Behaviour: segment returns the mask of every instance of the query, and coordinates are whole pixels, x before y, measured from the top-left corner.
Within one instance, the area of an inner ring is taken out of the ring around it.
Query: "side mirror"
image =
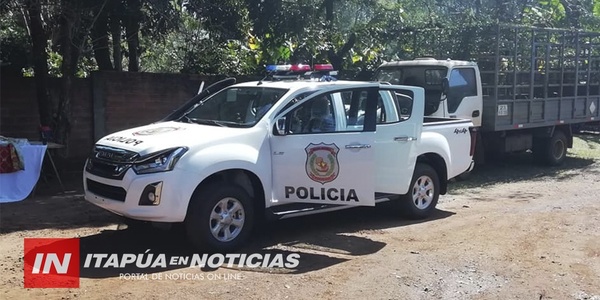
[[[286,118],[285,116],[278,119],[277,119],[273,127],[273,135],[278,136],[285,136],[286,134],[285,126],[286,122]]]
[[[449,80],[446,76],[445,78],[443,78],[441,83],[442,87],[442,95],[441,99],[442,101],[447,99],[448,94],[449,90]]]

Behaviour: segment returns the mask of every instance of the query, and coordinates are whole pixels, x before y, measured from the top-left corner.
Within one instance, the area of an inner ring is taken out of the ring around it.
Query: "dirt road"
[[[160,299],[206,298],[271,299],[523,299],[600,299],[600,161],[598,136],[578,138],[579,153],[570,155],[562,168],[535,167],[528,155],[514,156],[502,163],[495,163],[477,171],[468,181],[451,184],[449,194],[441,197],[434,218],[418,222],[400,219],[386,207],[362,208],[271,223],[257,231],[251,244],[240,252],[247,253],[300,253],[300,264],[294,269],[260,268],[255,269],[221,268],[215,270],[173,267],[148,274],[149,278],[119,278],[119,271],[82,272],[79,289],[23,289],[23,237],[80,237],[81,252],[143,253],[146,249],[171,255],[189,255],[194,252],[176,233],[154,230],[117,230],[118,218],[82,201],[81,192],[55,197],[38,196],[21,202],[0,205],[0,268],[1,272],[0,299],[42,298],[47,299],[128,299],[133,298]]]

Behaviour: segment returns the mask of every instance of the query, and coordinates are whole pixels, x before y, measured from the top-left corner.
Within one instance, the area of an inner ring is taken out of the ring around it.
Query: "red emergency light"
[[[330,64],[315,64],[313,67],[314,71],[333,71],[334,69],[332,65]]]

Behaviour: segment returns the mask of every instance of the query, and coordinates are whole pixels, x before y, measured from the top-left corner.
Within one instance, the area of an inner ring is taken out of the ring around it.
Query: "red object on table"
[[[19,157],[16,152],[16,148],[11,144],[4,145],[0,145],[0,173],[10,173],[25,169],[19,159]]]

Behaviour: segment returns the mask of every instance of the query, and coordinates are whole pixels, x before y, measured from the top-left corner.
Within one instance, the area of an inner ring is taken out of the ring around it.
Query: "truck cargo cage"
[[[416,30],[414,34],[401,37],[401,42],[408,46],[401,48],[413,50],[397,53],[401,58],[433,57],[441,59],[476,61],[480,70],[484,100],[483,117],[483,130],[496,131],[517,128],[576,123],[600,120],[600,33],[564,29],[542,28],[508,25],[490,25],[477,27],[430,29]]]

